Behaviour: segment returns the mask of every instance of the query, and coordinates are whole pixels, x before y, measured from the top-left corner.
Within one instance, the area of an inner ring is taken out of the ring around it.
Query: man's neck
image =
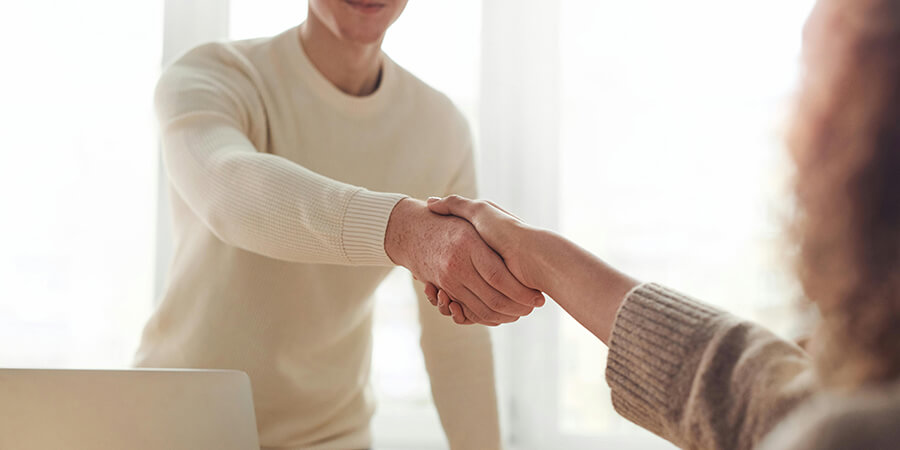
[[[300,43],[313,64],[330,82],[343,92],[355,96],[366,96],[372,94],[378,87],[380,80],[382,59],[380,49],[381,41],[369,44],[360,44],[342,40],[335,35],[311,13],[300,29]]]

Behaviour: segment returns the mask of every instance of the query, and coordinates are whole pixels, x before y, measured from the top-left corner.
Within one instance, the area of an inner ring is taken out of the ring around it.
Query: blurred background
[[[791,208],[788,164],[781,139],[798,77],[802,25],[814,1],[613,0],[410,0],[407,10],[387,35],[384,50],[401,65],[450,96],[467,116],[476,135],[482,193],[529,221],[557,230],[638,278],[664,283],[762,323],[791,339],[803,333],[782,234]],[[163,65],[200,41],[271,36],[305,20],[305,0],[81,0],[33,0],[6,4],[0,19],[0,50],[6,59],[0,75],[0,117],[4,159],[0,172],[0,367],[127,367],[165,279],[171,241],[151,102],[153,87]],[[667,444],[619,418],[612,409],[604,376],[606,347],[552,304],[525,319],[493,331],[505,439],[513,449],[670,448]],[[415,303],[405,271],[396,270],[377,292],[373,382],[380,400],[375,422],[376,448],[446,448],[419,350]]]

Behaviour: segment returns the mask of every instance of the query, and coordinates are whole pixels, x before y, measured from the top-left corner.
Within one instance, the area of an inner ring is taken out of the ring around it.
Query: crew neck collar
[[[315,66],[304,49],[299,36],[300,25],[283,33],[276,38],[281,40],[281,47],[287,57],[287,61],[296,73],[320,98],[331,106],[345,114],[353,116],[365,116],[378,113],[387,106],[395,88],[396,82],[396,75],[395,64],[382,51],[382,60],[381,77],[379,85],[374,92],[366,96],[353,96],[342,91],[328,80]]]

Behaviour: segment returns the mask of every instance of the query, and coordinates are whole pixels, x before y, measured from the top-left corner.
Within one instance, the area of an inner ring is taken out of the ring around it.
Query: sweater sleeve
[[[209,44],[188,53],[166,71],[157,85],[155,101],[161,132],[163,158],[170,181],[177,193],[206,227],[223,242],[264,256],[293,262],[326,263],[358,265],[393,265],[384,250],[384,234],[391,211],[403,195],[373,192],[328,178],[284,158],[263,152],[256,148],[249,136],[259,136],[257,143],[266,136],[265,111],[254,84],[254,70],[237,52],[222,44]]]
[[[760,327],[659,285],[645,284],[637,288],[628,295],[618,313],[611,336],[606,378],[611,388],[614,407],[624,417],[683,448],[724,449],[752,449],[792,410],[811,395],[815,388],[815,378],[810,358],[803,350]]]

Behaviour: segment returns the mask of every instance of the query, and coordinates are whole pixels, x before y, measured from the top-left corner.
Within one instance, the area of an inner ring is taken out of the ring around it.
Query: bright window
[[[4,218],[0,223],[0,344],[0,366],[57,367],[121,367],[130,364],[143,323],[152,308],[156,211],[157,141],[153,124],[152,91],[159,73],[162,45],[162,0],[127,2],[111,0],[58,1],[34,0],[6,3],[0,16],[0,52],[5,60],[0,75],[0,120],[2,126],[4,163],[0,165],[0,205]]]

